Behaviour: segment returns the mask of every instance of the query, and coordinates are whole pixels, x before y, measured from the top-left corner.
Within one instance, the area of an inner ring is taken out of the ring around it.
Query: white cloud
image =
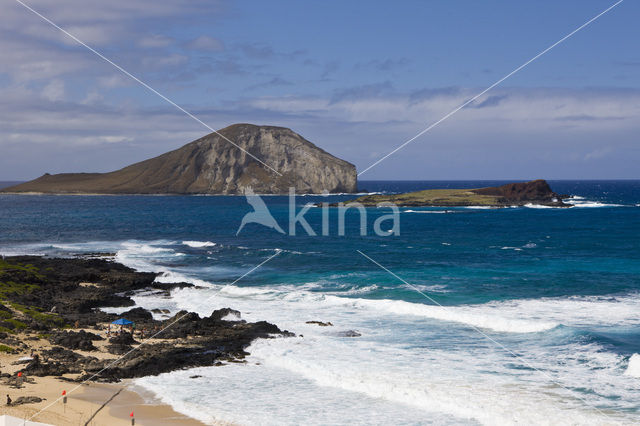
[[[29,0],[28,5],[82,41],[104,53],[117,50],[114,60],[127,68],[135,68],[138,63],[138,58],[146,53],[139,49],[167,48],[172,45],[173,39],[157,32],[167,31],[170,24],[188,16],[192,21],[201,16],[215,17],[223,0],[169,0],[160,2],[149,0],[113,0],[106,2],[93,2],[89,5],[84,0],[66,0],[62,2],[51,2],[47,0]],[[85,78],[110,71],[106,65],[71,38],[16,2],[9,2],[3,5],[0,32],[0,72],[9,75],[13,81],[24,82],[49,79],[64,76],[73,78],[79,75]],[[148,59],[157,67],[167,63],[170,67],[183,60],[171,54],[165,59]],[[199,42],[212,48],[215,39],[208,40],[204,38]]]
[[[189,49],[195,50],[206,51],[220,51],[224,50],[224,45],[222,41],[218,39],[206,35],[202,35],[186,43],[185,42],[185,47]]]
[[[502,96],[501,100],[482,108],[467,108],[368,172],[365,178],[441,178],[606,177],[632,177],[638,160],[634,137],[639,133],[640,92],[531,89],[503,89],[493,94]],[[124,107],[109,106],[102,102],[98,91],[90,92],[83,104],[61,100],[56,96],[46,98],[23,85],[0,89],[0,145],[7,155],[0,159],[1,178],[31,178],[47,172],[78,171],[108,171],[176,148],[205,134],[209,131],[169,105],[145,108],[129,104]],[[322,97],[295,97],[250,99],[216,109],[201,110],[187,105],[190,111],[216,129],[235,122],[250,122],[290,127],[329,152],[354,163],[360,171],[466,99],[472,90],[461,90],[417,100],[408,95],[341,100],[337,103]],[[610,174],[595,174],[604,167]],[[85,166],[77,169],[77,161]]]
[[[178,54],[171,54],[167,55],[160,55],[143,57],[141,61],[144,67],[151,71],[155,71],[159,68],[171,67],[175,67],[182,66],[188,63],[189,59],[187,56]]]
[[[61,80],[54,80],[47,84],[44,88],[42,92],[42,96],[50,101],[54,102],[63,100],[65,95],[65,83]]]
[[[120,38],[125,30],[119,22],[106,25],[90,25],[80,24],[67,26],[65,30],[81,41],[92,46],[103,46]],[[51,36],[56,35],[64,43],[71,46],[78,46],[77,42],[67,35],[52,27],[47,28],[51,32]]]
[[[584,157],[586,161],[599,159],[609,154],[613,151],[612,147],[608,146],[604,146],[606,147],[601,147],[587,153]]]
[[[67,171],[72,157],[87,162],[86,170],[108,170],[171,149],[207,133],[203,127],[158,99],[144,98],[145,108],[136,103],[141,92],[113,90],[138,85],[19,5],[11,1],[3,6],[0,36],[0,78],[5,87],[0,86],[0,143],[6,155],[0,158],[0,169],[6,178],[21,178],[47,171]],[[639,161],[637,148],[625,149],[640,131],[640,92],[636,90],[573,90],[498,88],[380,165],[381,170],[393,170],[401,177],[422,177],[425,169],[443,178],[442,171],[470,165],[489,174],[501,167],[516,170],[537,170],[545,164],[534,162],[537,157],[559,168],[568,166],[561,161],[589,162],[590,167],[605,161],[623,161],[618,153],[627,152],[627,160]],[[229,98],[219,110],[210,104],[201,112],[193,105],[185,107],[216,129],[238,121],[289,126],[334,154],[365,167],[477,93],[480,89],[438,88],[408,93],[396,92],[390,83],[349,88],[343,91],[318,95],[262,97],[235,101]],[[262,61],[291,59],[298,53],[280,54],[269,45],[249,43],[222,55],[207,55],[200,53],[224,50],[222,41],[205,34],[187,41],[174,38],[170,25],[182,25],[184,18],[216,17],[219,1],[205,0],[116,0],[92,3],[89,8],[85,0],[29,0],[29,4],[142,79],[162,76],[151,84],[163,93],[173,94],[162,85],[180,73],[202,76],[196,66],[209,66],[209,73],[256,76],[256,70],[241,61],[245,58]],[[109,103],[114,94],[131,93],[130,98]],[[340,69],[340,62],[327,62],[325,72]],[[370,66],[391,67],[395,64],[372,61]],[[208,63],[198,63],[199,57],[207,57]],[[182,99],[194,99],[187,93]],[[254,81],[265,81],[264,75]]]
[[[101,77],[97,79],[98,84],[102,87],[111,89],[115,88],[131,86],[137,84],[138,84],[129,77],[118,71],[113,71],[113,73],[107,76]]]
[[[168,47],[176,41],[173,38],[160,34],[151,35],[145,36],[138,40],[137,45],[143,48],[151,48]]]
[[[86,96],[80,103],[82,104],[89,105],[97,104],[103,102],[104,98],[104,96],[98,92],[94,90],[89,91]]]
[[[452,116],[441,125],[454,126],[461,123],[466,127],[488,128],[498,126],[503,130],[522,131],[536,129],[588,132],[594,129],[625,128],[640,128],[640,91],[634,90],[625,91],[549,89],[514,89],[499,89],[492,94],[498,101],[485,102],[490,96],[485,96]],[[456,91],[442,92],[417,100],[409,94],[396,94],[362,97],[342,97],[335,101],[321,97],[264,97],[249,101],[252,107],[289,114],[313,113],[321,117],[356,123],[406,123],[411,126],[426,127],[474,96],[479,91],[470,89],[461,89]]]

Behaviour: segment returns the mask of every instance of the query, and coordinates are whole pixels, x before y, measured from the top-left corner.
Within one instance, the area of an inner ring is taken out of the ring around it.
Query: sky
[[[216,130],[240,122],[289,127],[323,149],[350,162],[361,171],[611,5],[616,0],[528,1],[330,1],[122,0],[21,0]],[[361,175],[362,180],[515,179],[640,179],[640,48],[640,2],[627,0],[430,131]],[[211,132],[207,129],[13,0],[3,0],[0,19],[0,180],[30,180],[45,173],[110,171],[170,151]]]

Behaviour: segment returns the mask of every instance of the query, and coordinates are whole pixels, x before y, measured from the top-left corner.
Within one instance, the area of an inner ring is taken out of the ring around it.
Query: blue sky
[[[563,1],[453,1],[343,2],[167,0],[60,1],[26,0],[28,4],[217,129],[238,122],[287,126],[331,153],[352,162],[361,170],[613,3],[601,0]],[[639,2],[628,0],[403,150],[363,174],[361,179],[425,179],[638,178],[640,114]],[[0,18],[0,148],[0,180],[30,179],[47,172],[109,171],[176,148],[209,132],[203,127],[104,62],[12,0],[6,0]]]

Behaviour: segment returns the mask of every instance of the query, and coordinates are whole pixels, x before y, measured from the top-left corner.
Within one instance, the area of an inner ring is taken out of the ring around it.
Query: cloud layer
[[[229,40],[215,30],[215,21],[230,16],[227,2],[180,0],[162,2],[117,0],[92,4],[77,0],[56,3],[34,0],[28,4],[188,109],[216,129],[239,121],[289,126],[328,151],[355,163],[360,171],[480,91],[483,87],[432,87],[427,84],[409,88],[393,79],[394,74],[412,66],[413,60],[404,57],[321,61],[304,49],[280,48],[258,40],[252,42]],[[4,7],[0,35],[0,140],[0,180],[30,179],[47,172],[112,170],[177,147],[205,134],[207,130],[65,36],[17,3]],[[366,174],[362,178],[413,179],[638,177],[636,164],[640,158],[636,136],[640,129],[640,89],[508,87],[495,89]]]

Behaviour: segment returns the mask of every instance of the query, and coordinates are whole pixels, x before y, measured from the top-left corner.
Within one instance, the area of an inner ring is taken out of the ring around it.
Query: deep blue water
[[[277,262],[285,268],[269,279],[286,282],[297,276],[321,277],[334,272],[370,271],[362,286],[385,276],[385,271],[371,271],[371,264],[355,252],[361,250],[413,283],[424,284],[443,279],[456,291],[442,296],[441,303],[479,303],[497,299],[573,295],[613,294],[638,289],[640,285],[640,208],[640,181],[573,182],[550,182],[556,192],[584,197],[588,202],[601,203],[606,206],[565,209],[421,209],[449,212],[445,214],[402,213],[400,220],[400,236],[376,236],[372,230],[374,219],[390,211],[368,209],[368,236],[359,236],[359,213],[348,210],[345,237],[338,236],[337,209],[330,209],[330,236],[308,236],[299,225],[296,236],[284,235],[255,224],[248,224],[239,235],[235,235],[242,218],[250,209],[243,197],[131,196],[0,196],[0,244],[7,245],[34,243],[72,243],[92,241],[155,240],[180,241],[186,240],[213,241],[225,247],[214,252],[230,266],[245,266],[250,257],[246,250],[233,250],[239,246],[257,250],[276,247],[306,254],[283,256]],[[408,191],[423,188],[454,187],[477,187],[505,183],[498,181],[421,182],[393,182],[363,181],[360,186],[371,191]],[[287,197],[263,197],[277,221],[286,229],[289,209]],[[298,212],[306,202],[350,200],[353,196],[300,196],[296,199]],[[317,234],[321,232],[321,209],[312,209],[304,216]],[[401,298],[418,301],[424,297],[408,290]],[[386,292],[370,296],[390,297]]]
[[[368,209],[367,236],[359,236],[359,214],[348,210],[345,236],[337,236],[337,208],[329,209],[330,236],[309,236],[298,226],[296,236],[284,235],[252,223],[235,236],[242,217],[251,210],[243,197],[207,196],[24,196],[0,195],[0,253],[40,253],[64,255],[89,251],[119,252],[119,260],[134,266],[173,273],[183,279],[199,279],[213,286],[225,286],[281,248],[281,254],[233,286],[239,289],[277,289],[292,318],[304,311],[325,312],[326,305],[308,302],[315,297],[355,300],[356,308],[342,321],[365,329],[364,311],[380,310],[380,328],[389,332],[373,339],[377,345],[402,346],[402,356],[414,356],[426,346],[492,360],[490,364],[471,368],[476,380],[490,380],[482,373],[494,368],[496,377],[516,376],[529,367],[507,358],[494,358],[495,345],[486,342],[475,327],[522,355],[536,349],[535,365],[585,401],[576,403],[588,418],[590,406],[638,416],[639,378],[626,374],[630,356],[640,351],[640,181],[549,181],[555,192],[575,196],[576,207],[569,209],[519,208],[495,209],[400,209],[400,236],[376,236],[372,230],[374,220],[389,211],[382,209]],[[363,181],[359,187],[372,192],[396,192],[435,188],[481,187],[506,183],[495,181],[405,181],[399,182]],[[289,210],[287,197],[263,197],[276,220],[286,229]],[[307,202],[343,202],[354,197],[345,195],[328,197],[298,196],[297,211]],[[312,207],[304,217],[318,234],[322,228],[322,209]],[[260,297],[248,293],[236,302],[269,312]],[[436,303],[453,308],[443,319],[437,313],[421,312],[419,307]],[[365,258],[357,250],[370,256],[412,286],[409,286]],[[480,412],[469,421],[486,422]],[[518,384],[526,388],[532,379],[522,378]],[[300,300],[290,301],[302,291],[307,295]],[[440,409],[457,420],[459,413]],[[342,391],[360,392],[336,383]],[[326,369],[342,368],[327,361]],[[535,417],[519,417],[530,424]],[[393,307],[388,301],[407,302]],[[494,413],[497,419],[505,415],[503,411]],[[422,409],[420,400],[411,407]],[[263,354],[265,365],[272,358]],[[451,372],[461,368],[451,363]],[[303,353],[295,361],[302,363]]]

